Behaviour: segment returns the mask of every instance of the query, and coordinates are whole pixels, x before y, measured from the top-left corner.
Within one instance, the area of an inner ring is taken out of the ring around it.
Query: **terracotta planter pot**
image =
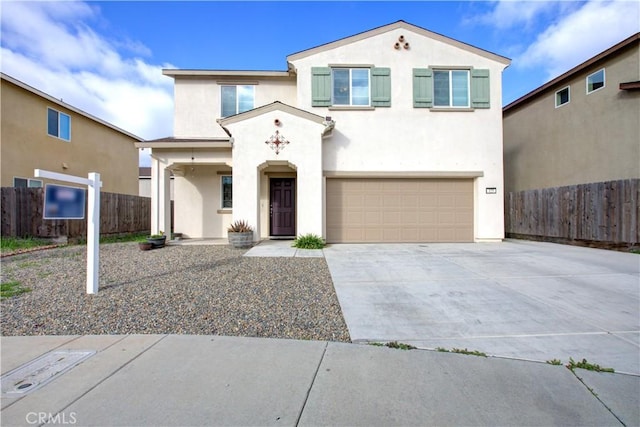
[[[253,232],[228,232],[228,237],[229,243],[232,247],[237,248],[248,248],[252,246],[253,242]]]
[[[145,251],[150,250],[153,248],[153,244],[149,242],[139,242],[139,249]]]

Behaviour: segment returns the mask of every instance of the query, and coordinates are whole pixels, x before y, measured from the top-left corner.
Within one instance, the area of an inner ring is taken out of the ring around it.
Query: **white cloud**
[[[543,67],[549,79],[553,78],[596,55],[640,30],[640,3],[635,1],[595,1],[584,2],[579,9],[573,11],[548,27],[538,35],[537,39],[521,54],[514,58],[513,63],[515,67],[524,68]]]
[[[171,68],[170,64],[149,64],[139,57],[125,57],[124,54],[149,55],[149,50],[138,41],[126,40],[114,40],[93,30],[91,24],[100,19],[99,9],[83,2],[3,2],[1,18],[1,66],[3,72],[50,95],[143,138],[150,139],[171,135],[173,110],[172,89],[172,80],[162,75],[161,68]]]
[[[495,7],[488,13],[479,16],[473,20],[483,24],[490,25],[501,30],[509,29],[517,26],[527,28],[532,28],[536,20],[541,15],[549,14],[563,7],[566,2],[550,1],[546,0],[528,1],[502,0],[495,2]]]

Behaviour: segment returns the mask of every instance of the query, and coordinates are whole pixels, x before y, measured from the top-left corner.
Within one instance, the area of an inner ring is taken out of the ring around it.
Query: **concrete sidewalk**
[[[303,257],[320,258],[324,257],[323,249],[298,249],[292,246],[293,244],[293,240],[262,240],[246,252],[243,256],[254,257]]]
[[[256,425],[352,425],[375,426],[418,425],[640,425],[638,398],[640,394],[640,377],[577,370],[575,375],[565,367],[517,360],[481,357],[422,350],[405,351],[373,346],[327,342],[209,336],[151,335],[123,336],[58,336],[2,337],[2,426],[42,424],[47,421],[60,424],[125,426]],[[35,384],[23,395],[5,375],[39,356],[62,350],[88,350],[96,353],[39,388]]]

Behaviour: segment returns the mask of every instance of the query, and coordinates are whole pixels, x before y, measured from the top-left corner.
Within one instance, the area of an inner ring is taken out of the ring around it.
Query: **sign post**
[[[87,243],[87,294],[96,294],[99,289],[99,238],[100,234],[99,230],[100,222],[100,189],[102,184],[99,173],[92,172],[88,174],[88,178],[84,178],[53,172],[38,169],[34,169],[34,176],[44,178],[84,185],[88,187]]]

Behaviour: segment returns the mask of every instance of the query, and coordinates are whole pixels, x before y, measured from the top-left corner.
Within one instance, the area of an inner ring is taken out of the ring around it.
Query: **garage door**
[[[473,179],[377,179],[329,178],[326,182],[326,195],[327,211],[326,215],[327,241],[331,243],[388,242],[473,242]]]

